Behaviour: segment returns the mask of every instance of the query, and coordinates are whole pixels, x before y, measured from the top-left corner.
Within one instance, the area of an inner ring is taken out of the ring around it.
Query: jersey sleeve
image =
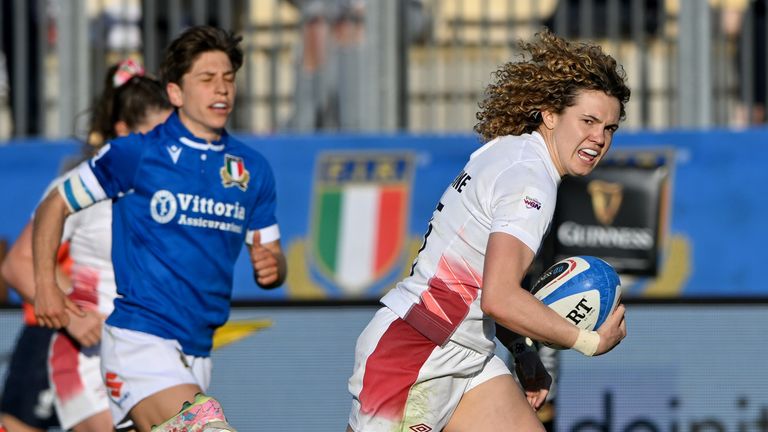
[[[246,237],[246,244],[252,244],[253,236],[256,231],[260,232],[261,244],[272,242],[278,240],[280,236],[279,228],[275,214],[276,210],[276,186],[273,171],[265,159],[258,170],[259,182],[259,187],[255,206],[252,210],[248,222],[248,231]]]
[[[128,138],[118,139],[105,145],[95,156],[79,165],[69,173],[59,187],[59,191],[73,213],[87,207],[96,202],[115,197],[119,194],[129,191],[132,187],[143,149],[143,140],[138,136],[134,135]]]
[[[492,215],[491,232],[502,232],[512,235],[524,243],[536,254],[552,220],[556,199],[556,186],[527,167],[520,170],[509,170],[498,177],[492,192]]]
[[[75,215],[70,215],[65,221],[62,233],[62,237],[61,241],[63,242],[67,240],[71,237],[73,231],[79,223],[79,217],[77,220],[73,216]],[[47,197],[49,193],[58,188],[63,183],[70,173],[67,173],[63,175],[56,178],[48,184],[41,198],[38,203],[38,205]],[[34,211],[32,214],[32,218],[34,218]]]

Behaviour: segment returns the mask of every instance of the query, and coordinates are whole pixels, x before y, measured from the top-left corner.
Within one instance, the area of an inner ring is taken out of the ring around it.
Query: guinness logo
[[[621,205],[623,196],[623,185],[619,183],[614,183],[598,180],[592,180],[587,187],[588,192],[591,196],[592,206],[596,218],[602,225],[611,225]]]

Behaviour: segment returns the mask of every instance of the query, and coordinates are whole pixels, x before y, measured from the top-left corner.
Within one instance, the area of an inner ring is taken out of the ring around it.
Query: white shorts
[[[110,410],[115,424],[126,418],[130,410],[140,401],[162,390],[182,384],[194,384],[206,391],[210,383],[211,369],[212,365],[210,357],[199,357],[183,354],[180,344],[174,340],[165,339],[146,333],[105,325],[102,335],[101,350],[102,359],[101,372],[106,384]]]
[[[357,340],[354,370],[349,382],[349,390],[354,397],[348,425],[357,432],[432,430],[441,431],[449,421],[463,394],[494,377],[511,373],[504,362],[495,355],[489,356],[450,341],[442,347],[436,345],[401,319],[389,309],[385,307],[378,311]]]
[[[48,358],[50,382],[55,394],[54,405],[62,429],[67,430],[94,415],[109,409],[109,405],[105,387],[101,378],[99,345],[87,348],[80,347],[67,333],[60,331],[55,333],[51,341]]]

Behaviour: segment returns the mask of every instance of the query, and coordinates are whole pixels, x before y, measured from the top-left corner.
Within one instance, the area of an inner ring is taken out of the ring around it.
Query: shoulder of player
[[[497,138],[491,148],[476,157],[470,164],[477,164],[478,168],[472,169],[476,174],[485,175],[495,179],[501,177],[508,178],[512,176],[539,177],[546,180],[548,174],[544,158],[546,150],[541,142],[531,135],[524,135],[520,136],[506,136]]]
[[[116,150],[119,152],[129,152],[133,153],[143,151],[145,148],[148,140],[146,135],[133,133],[128,135],[114,138],[109,141],[106,145],[109,146],[110,150]]]

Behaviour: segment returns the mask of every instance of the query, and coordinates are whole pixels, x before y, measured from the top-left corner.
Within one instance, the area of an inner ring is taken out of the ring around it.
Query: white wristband
[[[574,349],[578,351],[587,356],[593,356],[597,350],[600,342],[600,337],[598,332],[581,329],[576,341],[572,347]]]

